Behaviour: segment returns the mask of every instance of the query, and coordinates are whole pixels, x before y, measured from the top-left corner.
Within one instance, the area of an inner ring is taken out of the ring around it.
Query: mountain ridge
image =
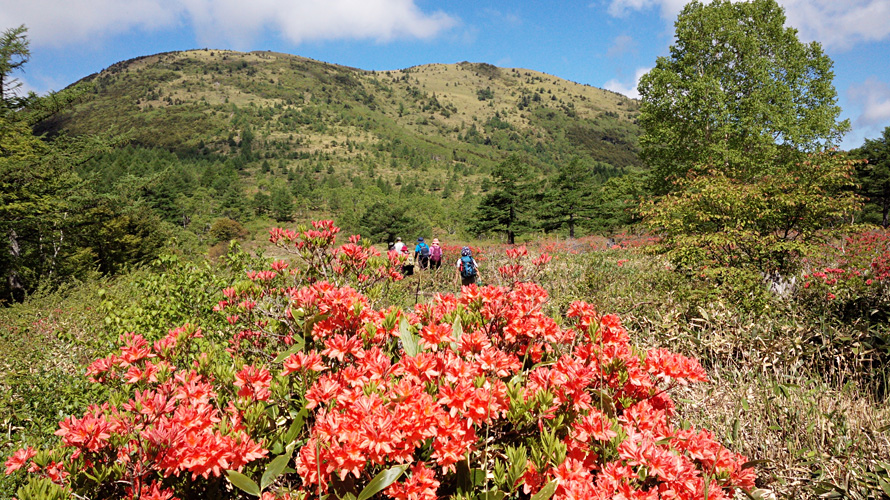
[[[486,63],[436,63],[389,71],[363,70],[281,53],[201,49],[147,55],[118,62],[69,86],[66,91],[77,96],[73,104],[38,125],[38,133],[76,135],[115,135],[127,145],[104,153],[77,168],[99,193],[124,194],[155,209],[162,219],[204,238],[215,221],[226,218],[247,223],[259,217],[285,221],[315,217],[334,218],[351,230],[366,228],[372,218],[385,226],[441,228],[448,233],[477,234],[466,219],[493,187],[491,172],[511,157],[519,157],[541,196],[560,168],[578,160],[584,173],[585,192],[604,191],[597,187],[613,178],[644,170],[638,156],[639,103],[622,95],[526,69],[497,67]]]
[[[276,109],[265,116],[267,131],[261,140],[265,146],[298,131],[305,141],[291,144],[295,150],[314,151],[345,139],[374,143],[389,135],[373,129],[373,138],[361,132],[380,127],[370,127],[318,113],[319,103],[341,108],[364,108],[355,113],[374,115],[385,126],[396,126],[411,135],[439,135],[465,142],[467,131],[473,139],[472,124],[483,137],[492,137],[492,130],[478,130],[484,127],[522,132],[549,139],[560,131],[546,123],[558,114],[570,119],[593,120],[615,117],[614,124],[603,129],[620,131],[587,138],[576,122],[569,138],[581,153],[617,167],[637,166],[634,121],[638,112],[636,102],[617,93],[577,83],[532,70],[516,68],[501,68],[485,63],[435,63],[388,71],[364,70],[276,52],[242,52],[199,49],[141,56],[116,63],[69,86],[73,88],[94,85],[93,94],[43,127],[48,131],[68,130],[73,133],[94,133],[111,128],[133,133],[137,143],[179,151],[193,149],[201,140],[215,152],[225,154],[227,138],[212,135],[227,123],[240,132],[241,124],[217,115],[223,109],[244,106]],[[184,118],[204,125],[203,131],[186,137],[149,138],[152,121],[173,132]],[[299,116],[302,127],[289,127],[290,123],[282,123],[282,116],[311,109],[317,112],[314,117]],[[330,121],[336,128],[311,131],[319,119]],[[501,150],[514,151],[521,149],[501,144]]]

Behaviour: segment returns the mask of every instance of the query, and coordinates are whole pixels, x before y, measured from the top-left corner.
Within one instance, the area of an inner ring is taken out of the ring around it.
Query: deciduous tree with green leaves
[[[642,156],[653,168],[654,191],[661,196],[644,212],[650,226],[665,236],[665,245],[677,262],[694,266],[711,265],[750,267],[764,273],[786,273],[794,268],[797,256],[818,240],[827,226],[836,227],[856,206],[856,196],[848,191],[853,164],[832,151],[850,124],[837,120],[840,112],[833,83],[832,62],[817,42],[801,43],[794,28],[785,27],[785,13],[775,0],[753,0],[746,2],[715,1],[710,3],[692,2],[683,9],[676,23],[676,41],[667,57],[659,57],[655,66],[638,84],[641,96]]]
[[[429,225],[416,217],[417,213],[413,210],[411,200],[401,200],[393,197],[369,204],[359,221],[359,227],[361,234],[365,235],[373,243],[394,243],[397,236],[401,236],[410,244],[412,237],[431,233]]]

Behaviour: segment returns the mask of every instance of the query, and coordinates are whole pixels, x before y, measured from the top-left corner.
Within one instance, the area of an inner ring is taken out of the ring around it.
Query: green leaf
[[[548,483],[543,487],[537,493],[532,496],[530,500],[548,500],[552,497],[555,492],[558,485],[558,480],[554,479]]]
[[[888,482],[884,480],[879,478],[879,484],[885,495],[886,494],[889,498],[890,496],[890,482]]]
[[[290,427],[285,435],[285,443],[288,444],[295,440],[303,426],[305,421],[305,419],[308,415],[308,411],[305,407],[300,410],[295,417]]]
[[[505,492],[498,490],[490,490],[481,493],[478,497],[479,500],[503,500],[506,496]]]
[[[278,355],[273,361],[273,363],[280,363],[284,361],[291,355],[303,349],[305,344],[304,339],[298,335],[294,335],[295,339],[295,343],[289,348],[283,352]]]
[[[416,356],[420,351],[417,338],[410,330],[410,326],[406,318],[403,317],[400,325],[400,339],[406,354],[410,357]]]
[[[266,468],[261,479],[261,489],[264,490],[279,476],[280,476],[286,467],[290,460],[290,454],[282,454],[271,461]]]
[[[770,460],[766,460],[763,459],[759,460],[754,460],[743,463],[740,468],[743,470],[749,468],[753,467],[757,465],[761,465],[770,463]]]
[[[459,344],[461,338],[463,333],[463,330],[460,315],[455,315],[454,321],[452,325],[452,330],[454,341]]]
[[[406,463],[405,465],[399,465],[383,471],[373,478],[363,490],[359,494],[356,500],[367,500],[393,483],[403,474],[408,467]]]
[[[229,480],[234,486],[248,494],[253,496],[260,497],[261,491],[258,485],[253,480],[241,473],[233,470],[227,470],[226,472]]]

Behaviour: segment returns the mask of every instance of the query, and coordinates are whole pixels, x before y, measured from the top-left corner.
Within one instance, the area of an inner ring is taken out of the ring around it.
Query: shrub
[[[874,323],[887,322],[890,309],[890,236],[887,231],[873,230],[855,233],[844,238],[843,244],[836,248],[828,247],[826,254],[812,263],[812,268],[803,277],[803,289],[800,294],[802,299],[807,302],[814,311],[836,317],[844,321],[854,321],[864,319]]]
[[[229,218],[218,218],[213,223],[210,229],[209,234],[214,242],[227,242],[234,239],[243,239],[247,237],[249,233],[239,222]]]
[[[18,492],[22,500],[54,485],[76,495],[106,498],[237,498],[243,492],[263,498],[301,498],[329,493],[341,498],[368,498],[380,492],[393,499],[463,497],[479,492],[489,497],[536,493],[537,498],[731,498],[736,488],[752,489],[755,475],[745,458],[724,448],[709,431],[673,424],[674,405],[668,394],[675,387],[707,379],[697,361],[661,349],[635,350],[617,315],[600,314],[586,302],[572,302],[562,325],[541,311],[549,296],[538,284],[516,280],[511,287],[464,287],[460,295],[442,294],[408,312],[395,308],[377,309],[360,289],[371,293],[397,277],[396,263],[361,245],[358,236],[335,249],[334,240],[339,229],[326,220],[297,231],[274,229],[270,240],[293,253],[295,260],[273,262],[269,269],[249,271],[246,279],[226,288],[216,308],[230,326],[213,332],[185,324],[152,345],[139,334],[122,335],[120,350],[89,365],[87,376],[116,390],[108,402],[90,407],[81,417],[66,417],[59,425],[60,446],[49,450],[20,449],[6,461],[7,475],[25,467],[35,478]]]

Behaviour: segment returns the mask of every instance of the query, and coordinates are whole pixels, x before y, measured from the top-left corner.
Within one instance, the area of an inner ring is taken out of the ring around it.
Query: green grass
[[[547,313],[560,317],[574,299],[590,301],[603,313],[618,313],[637,346],[667,348],[701,360],[711,382],[677,389],[677,425],[685,421],[710,430],[732,450],[747,455],[757,466],[759,486],[782,498],[813,498],[830,491],[852,498],[880,498],[879,489],[888,479],[890,405],[886,393],[875,388],[888,381],[888,373],[869,365],[854,339],[862,336],[861,326],[818,317],[795,298],[773,300],[757,310],[744,309],[733,295],[671,269],[661,259],[636,250],[606,250],[603,238],[528,243],[531,256],[546,248],[556,257],[536,279],[551,295]],[[6,429],[0,451],[6,455],[22,443],[43,444],[54,441],[51,431],[63,415],[77,413],[96,396],[80,376],[88,360],[109,353],[118,334],[132,330],[153,338],[175,325],[189,320],[211,330],[225,321],[210,310],[225,285],[243,279],[242,270],[260,265],[246,254],[233,254],[214,265],[169,258],[148,269],[137,270],[112,280],[96,280],[50,294],[33,296],[25,303],[0,310],[0,357],[2,364],[0,410]],[[420,272],[372,298],[377,306],[396,306],[411,309],[415,303],[431,300],[435,293],[457,292],[451,254],[438,272]],[[508,286],[495,270],[507,262],[501,247],[490,247],[478,255],[484,284]],[[10,495],[15,484],[0,478],[0,494]],[[253,242],[251,248],[268,250],[269,257],[280,257],[267,245]],[[249,227],[250,232],[264,232],[260,227]],[[471,242],[445,241],[451,245]]]

